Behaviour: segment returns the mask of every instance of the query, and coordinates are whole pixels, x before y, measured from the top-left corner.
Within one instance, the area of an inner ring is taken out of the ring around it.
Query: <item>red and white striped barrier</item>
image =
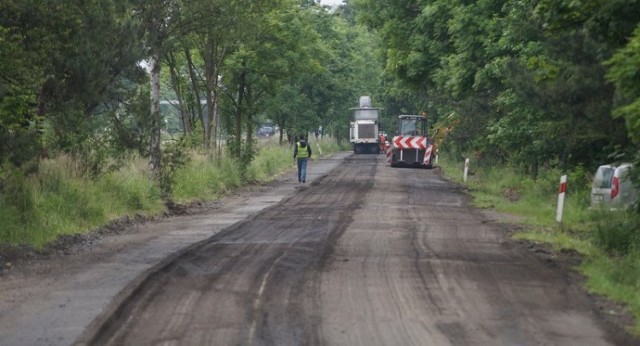
[[[561,177],[560,184],[558,198],[558,204],[557,209],[556,220],[558,223],[562,222],[563,212],[563,208],[566,190],[567,188],[567,177],[568,176],[564,175]]]
[[[393,147],[399,149],[426,149],[427,145],[427,137],[421,136],[395,136],[393,139]]]
[[[434,146],[431,145],[427,146],[424,157],[423,162],[424,165],[429,165],[431,161],[431,156],[433,147]]]
[[[392,160],[392,154],[393,150],[392,146],[388,145],[390,146],[386,146],[385,152],[386,154],[386,162],[390,164]]]

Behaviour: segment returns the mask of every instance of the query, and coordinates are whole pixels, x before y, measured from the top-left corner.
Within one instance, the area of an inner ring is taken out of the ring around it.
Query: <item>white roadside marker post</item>
[[[560,223],[562,222],[563,212],[563,208],[565,196],[567,185],[567,176],[563,175],[560,180],[560,185],[559,190],[558,201],[556,219],[557,222]]]
[[[466,184],[467,180],[469,167],[469,161],[468,157],[465,161],[464,169],[463,180]]]

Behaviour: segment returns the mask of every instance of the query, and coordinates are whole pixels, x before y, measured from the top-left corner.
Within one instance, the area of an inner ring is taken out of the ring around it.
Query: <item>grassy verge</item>
[[[554,169],[541,171],[536,181],[508,167],[487,167],[477,168],[472,160],[467,183],[463,182],[463,162],[454,162],[445,158],[440,160],[439,164],[448,178],[458,183],[468,186],[475,206],[482,208],[490,208],[519,217],[527,230],[514,234],[515,238],[551,244],[556,250],[567,249],[576,250],[584,256],[584,261],[576,270],[585,275],[587,289],[591,292],[603,295],[626,306],[634,316],[636,321],[630,332],[640,336],[640,217],[636,212],[589,210],[590,184],[591,175],[580,168],[568,174],[568,191],[566,196],[562,224],[556,222],[557,193],[562,172]]]
[[[121,168],[93,179],[83,176],[78,168],[79,164],[69,157],[61,157],[43,161],[38,174],[26,177],[20,170],[0,171],[0,184],[3,192],[0,196],[0,244],[17,245],[25,244],[40,248],[62,235],[86,233],[115,219],[126,216],[161,214],[165,209],[164,202],[157,186],[149,181],[146,158],[133,158]],[[279,146],[275,140],[260,141],[258,153],[242,179],[238,164],[229,157],[216,157],[194,151],[188,153],[187,163],[175,172],[171,199],[179,203],[214,200],[246,184],[267,182],[283,172],[294,169],[292,149],[287,146]],[[311,144],[327,155],[340,150],[334,140],[327,139],[317,142],[312,139]],[[314,157],[318,157],[319,152],[314,150]]]
[[[0,197],[0,239],[3,244],[29,244],[39,248],[60,235],[71,234],[90,229],[106,223],[111,219],[126,215],[158,213],[163,207],[158,189],[146,179],[145,164],[139,161],[133,161],[128,165],[117,171],[106,174],[96,181],[82,177],[78,172],[76,163],[70,157],[60,157],[54,160],[42,161],[38,175],[26,177],[16,170],[4,173],[5,194]]]

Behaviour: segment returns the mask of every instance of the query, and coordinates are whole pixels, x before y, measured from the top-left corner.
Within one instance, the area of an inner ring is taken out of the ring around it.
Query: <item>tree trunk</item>
[[[195,96],[196,102],[195,106],[198,118],[204,124],[203,114],[202,109],[201,102],[201,98],[198,83],[198,78],[196,74],[190,51],[187,47],[185,50],[185,55],[187,62],[193,91]]]
[[[235,118],[235,138],[236,142],[235,155],[238,159],[241,159],[242,153],[242,145],[241,147],[242,139],[243,111],[243,102],[245,86],[246,71],[241,71],[238,82],[238,95],[236,107]]]
[[[253,120],[253,116],[254,112],[252,108],[253,102],[253,98],[252,91],[250,87],[245,87],[245,98],[247,102],[245,104],[247,109],[250,110],[246,114],[246,150],[253,151],[253,135],[255,131]],[[244,74],[243,79],[244,81]]]
[[[225,49],[220,47],[216,41],[212,38],[208,37],[204,48],[201,53],[205,62],[205,80],[207,107],[207,116],[208,126],[205,127],[205,143],[209,145],[213,137],[213,147],[217,148],[217,140],[219,128],[219,120],[217,107],[219,102],[220,75],[219,74],[226,55]]]
[[[175,92],[178,103],[179,109],[183,123],[183,131],[185,136],[189,135],[192,132],[191,121],[190,117],[188,113],[182,96],[183,92],[182,88],[180,84],[179,76],[176,70],[176,62],[173,53],[169,52],[167,55],[167,61],[170,72],[172,85]]]
[[[280,125],[279,132],[279,145],[282,145],[283,143],[284,132],[285,126],[286,121],[283,120]]]
[[[151,106],[151,118],[150,139],[149,162],[149,173],[151,179],[159,183],[161,175],[161,132],[162,120],[159,106],[160,100],[160,71],[161,67],[160,62],[160,55],[156,50],[153,54],[150,60],[151,70],[151,78],[150,82],[151,92],[150,98]]]
[[[212,39],[208,38],[203,56],[205,61],[205,75],[206,95],[207,111],[205,125],[205,136],[204,140],[206,149],[211,148],[211,144],[212,134],[214,127],[216,100],[216,94],[215,90],[218,80],[214,59],[215,44]],[[217,144],[214,137],[213,148],[215,148]]]

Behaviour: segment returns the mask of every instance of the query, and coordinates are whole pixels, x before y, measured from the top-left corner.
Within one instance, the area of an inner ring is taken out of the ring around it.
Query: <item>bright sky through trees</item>
[[[327,5],[334,6],[342,4],[343,1],[341,0],[322,0],[320,1],[322,5]]]

